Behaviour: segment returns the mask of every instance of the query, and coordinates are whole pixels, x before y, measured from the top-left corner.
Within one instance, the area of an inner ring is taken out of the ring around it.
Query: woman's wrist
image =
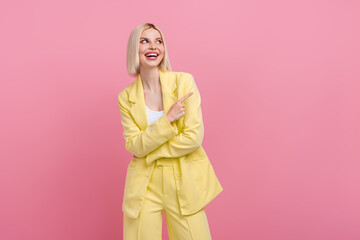
[[[170,123],[174,121],[168,116],[168,115],[167,113],[166,116],[168,120]]]

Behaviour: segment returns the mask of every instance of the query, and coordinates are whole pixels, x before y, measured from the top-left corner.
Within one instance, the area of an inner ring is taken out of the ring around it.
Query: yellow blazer
[[[143,87],[139,73],[137,79],[118,94],[118,103],[121,114],[121,121],[123,128],[123,136],[126,142],[126,150],[136,156],[132,158],[127,168],[127,173],[124,190],[122,209],[125,214],[131,218],[137,218],[141,208],[144,197],[155,163],[156,159],[177,159],[173,166],[176,174],[175,181],[182,215],[187,215],[195,213],[206,205],[219,194],[223,189],[202,146],[204,131],[201,107],[201,97],[192,75],[184,72],[163,71],[159,70],[163,99],[164,114],[149,126],[146,112]],[[189,92],[194,93],[184,101],[185,107],[185,115],[178,120],[170,123],[165,115],[173,104]]]

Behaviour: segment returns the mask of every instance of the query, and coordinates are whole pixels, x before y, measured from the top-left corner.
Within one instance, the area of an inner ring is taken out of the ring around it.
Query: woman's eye
[[[144,39],[139,42],[143,43],[141,42],[146,41],[148,40]],[[157,40],[161,43],[163,42],[161,40]]]

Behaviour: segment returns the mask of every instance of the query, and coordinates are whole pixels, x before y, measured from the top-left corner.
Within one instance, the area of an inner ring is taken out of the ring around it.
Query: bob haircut
[[[127,70],[129,75],[132,76],[136,76],[141,73],[140,72],[139,51],[139,45],[140,37],[143,31],[152,28],[158,31],[160,34],[163,41],[164,49],[165,51],[164,56],[158,67],[159,70],[167,71],[167,70],[171,71],[171,67],[167,51],[166,44],[163,33],[162,32],[157,26],[151,23],[143,23],[145,24],[140,24],[135,27],[132,31],[129,38],[127,48]]]

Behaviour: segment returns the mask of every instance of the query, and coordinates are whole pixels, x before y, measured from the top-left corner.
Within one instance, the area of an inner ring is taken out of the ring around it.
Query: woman
[[[125,240],[146,239],[153,240],[162,239],[162,212],[165,211],[168,231],[170,239],[184,240],[188,239],[203,240],[212,239],[204,207],[223,190],[215,174],[211,164],[202,146],[204,131],[200,104],[201,100],[199,92],[192,75],[184,72],[173,72],[170,65],[164,37],[161,30],[153,24],[145,23],[137,26],[131,33],[128,44],[127,55],[127,67],[129,75],[137,76],[136,80],[119,93],[118,98],[124,137],[126,142],[126,149],[134,155],[128,166],[124,191],[123,208],[123,235]]]

